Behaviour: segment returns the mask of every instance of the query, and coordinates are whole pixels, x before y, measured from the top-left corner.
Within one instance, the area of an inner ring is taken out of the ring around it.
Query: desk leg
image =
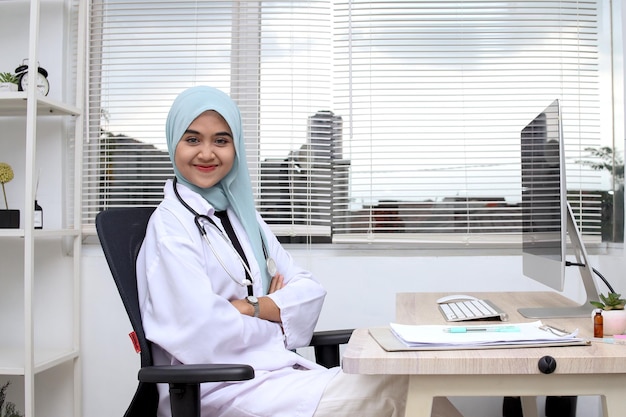
[[[537,402],[535,396],[522,396],[521,399],[523,417],[538,417]]]
[[[624,385],[611,385],[609,381],[603,387],[604,395],[600,398],[602,399],[603,415],[605,417],[619,417],[624,415],[624,410],[626,410],[626,396],[624,392]]]
[[[431,416],[433,401],[433,395],[424,384],[419,384],[419,378],[409,377],[407,401],[405,415],[405,417],[429,417]]]

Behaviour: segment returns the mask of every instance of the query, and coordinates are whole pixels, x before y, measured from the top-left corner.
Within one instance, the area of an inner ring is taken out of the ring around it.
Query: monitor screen
[[[564,287],[566,266],[573,264],[566,260],[568,246],[576,257],[575,266],[579,272],[587,298],[580,305],[564,307],[544,306],[521,308],[517,309],[523,316],[532,318],[571,317],[588,317],[593,308],[589,300],[596,300],[598,294],[583,242],[567,199],[565,180],[565,164],[560,104],[556,99],[521,130],[522,229],[522,248],[523,274],[528,277],[557,291],[563,291]]]
[[[566,217],[567,209],[560,113],[559,103],[556,99],[521,130],[521,160],[523,269],[524,275],[559,291],[563,289],[566,242]]]

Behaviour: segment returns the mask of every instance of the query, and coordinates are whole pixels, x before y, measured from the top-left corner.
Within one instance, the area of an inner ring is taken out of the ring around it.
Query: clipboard
[[[389,327],[368,328],[369,335],[386,351],[391,352],[414,351],[434,351],[457,350],[472,350],[495,349],[533,348],[540,347],[580,346],[591,346],[591,341],[583,339],[574,339],[550,343],[550,342],[516,344],[512,345],[503,344],[495,345],[459,345],[437,346],[408,346],[395,336]]]

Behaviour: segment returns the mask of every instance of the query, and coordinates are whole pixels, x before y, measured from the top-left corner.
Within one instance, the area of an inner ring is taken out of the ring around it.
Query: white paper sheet
[[[443,325],[406,325],[394,323],[390,323],[390,327],[393,333],[405,344],[412,347],[427,346],[435,347],[456,346],[465,346],[526,345],[530,344],[539,345],[543,343],[552,345],[560,343],[569,344],[574,341],[584,341],[577,337],[578,329],[571,332],[562,332],[544,325],[541,321],[527,323],[517,323],[457,326]],[[463,333],[463,329],[468,330]]]

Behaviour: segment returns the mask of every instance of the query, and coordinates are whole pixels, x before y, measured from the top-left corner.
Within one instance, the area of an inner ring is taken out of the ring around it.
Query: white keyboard
[[[477,299],[475,300],[466,300],[443,303],[439,304],[439,308],[445,319],[450,322],[486,319],[495,319],[503,321],[508,321],[508,315],[495,305],[487,300]]]

